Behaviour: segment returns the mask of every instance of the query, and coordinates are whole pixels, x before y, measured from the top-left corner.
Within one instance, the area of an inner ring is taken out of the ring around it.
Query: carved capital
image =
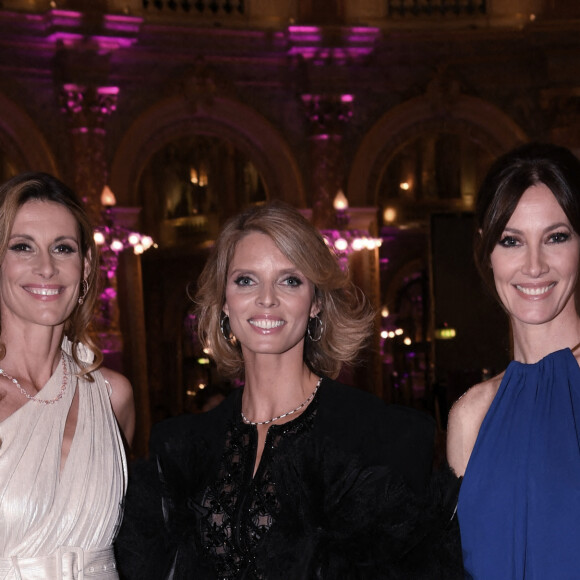
[[[67,83],[62,86],[61,93],[61,110],[68,115],[72,127],[78,129],[103,129],[105,118],[112,114],[116,109],[118,93],[118,87],[98,87],[78,85],[71,83]]]
[[[433,113],[439,116],[444,116],[448,114],[457,102],[461,92],[461,86],[459,81],[449,72],[447,68],[442,66],[438,70],[427,86],[426,95],[430,102]]]
[[[181,82],[181,91],[194,113],[201,107],[208,107],[212,105],[218,93],[218,84],[213,70],[205,63],[200,59],[184,77]]]
[[[353,114],[353,99],[352,95],[316,95],[306,94],[302,96],[302,101],[305,107],[308,120],[310,124],[310,131],[311,135],[343,135],[345,125],[349,122]]]

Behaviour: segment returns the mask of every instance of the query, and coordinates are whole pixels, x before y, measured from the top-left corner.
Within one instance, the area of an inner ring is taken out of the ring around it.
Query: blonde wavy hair
[[[375,313],[368,300],[341,268],[336,257],[316,228],[296,209],[284,203],[276,201],[264,205],[252,207],[227,222],[218,237],[198,281],[198,289],[194,298],[198,334],[203,346],[208,349],[222,375],[229,378],[242,378],[244,373],[244,362],[240,346],[235,340],[227,341],[220,330],[228,270],[238,242],[249,233],[256,232],[269,236],[283,254],[314,284],[316,301],[320,309],[319,316],[324,328],[320,340],[314,341],[305,333],[304,360],[313,372],[335,378],[344,364],[353,363],[372,333]]]
[[[99,258],[93,235],[93,227],[81,202],[74,192],[63,183],[51,175],[39,171],[17,175],[0,186],[0,263],[2,262],[7,251],[11,232],[17,213],[24,204],[30,201],[45,201],[59,204],[66,208],[74,217],[77,223],[79,232],[81,260],[84,268],[85,261],[89,261],[89,271],[83,273],[88,285],[87,293],[83,295],[83,304],[77,304],[71,315],[64,324],[64,333],[72,344],[72,355],[81,370],[80,375],[86,375],[87,380],[92,380],[90,373],[103,363],[103,355],[91,336],[89,331],[98,294],[99,268]],[[88,365],[80,360],[77,354],[77,347],[81,342],[93,352],[94,358],[92,364]],[[0,361],[6,354],[7,345],[0,344]],[[0,319],[0,334],[2,328]]]

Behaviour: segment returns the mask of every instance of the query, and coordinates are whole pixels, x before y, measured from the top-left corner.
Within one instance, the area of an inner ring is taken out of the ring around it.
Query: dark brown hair
[[[518,203],[525,191],[534,185],[543,184],[549,188],[562,208],[575,232],[580,234],[580,160],[570,151],[564,147],[543,143],[529,143],[521,146],[503,155],[494,162],[481,185],[476,202],[476,229],[474,235],[474,256],[476,265],[482,277],[492,292],[496,294],[494,281],[490,263],[490,257]]]

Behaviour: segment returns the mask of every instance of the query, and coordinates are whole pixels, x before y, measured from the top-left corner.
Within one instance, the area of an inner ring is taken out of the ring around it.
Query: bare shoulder
[[[482,421],[487,412],[500,386],[503,376],[503,372],[501,374],[481,383],[475,385],[466,391],[454,404],[450,412],[450,416],[458,415],[461,418],[465,418],[472,420],[480,416]]]
[[[113,410],[125,438],[130,445],[134,434],[135,424],[135,412],[133,391],[131,383],[125,376],[118,372],[102,366],[100,370],[104,378],[111,386],[111,393],[110,397]]]
[[[450,465],[458,475],[463,475],[467,466],[468,461],[474,446],[482,423],[497,393],[504,373],[472,387],[456,401],[449,413],[447,435],[447,457]]]
[[[112,396],[118,395],[122,397],[132,396],[132,386],[128,379],[120,373],[114,370],[102,366],[99,370],[100,370],[103,376],[109,383],[112,389]]]

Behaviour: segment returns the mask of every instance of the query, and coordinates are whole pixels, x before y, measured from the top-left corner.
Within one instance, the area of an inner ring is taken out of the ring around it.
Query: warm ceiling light
[[[391,207],[389,207],[384,210],[383,215],[385,223],[391,223],[395,221],[397,216],[397,213],[395,209]]]

